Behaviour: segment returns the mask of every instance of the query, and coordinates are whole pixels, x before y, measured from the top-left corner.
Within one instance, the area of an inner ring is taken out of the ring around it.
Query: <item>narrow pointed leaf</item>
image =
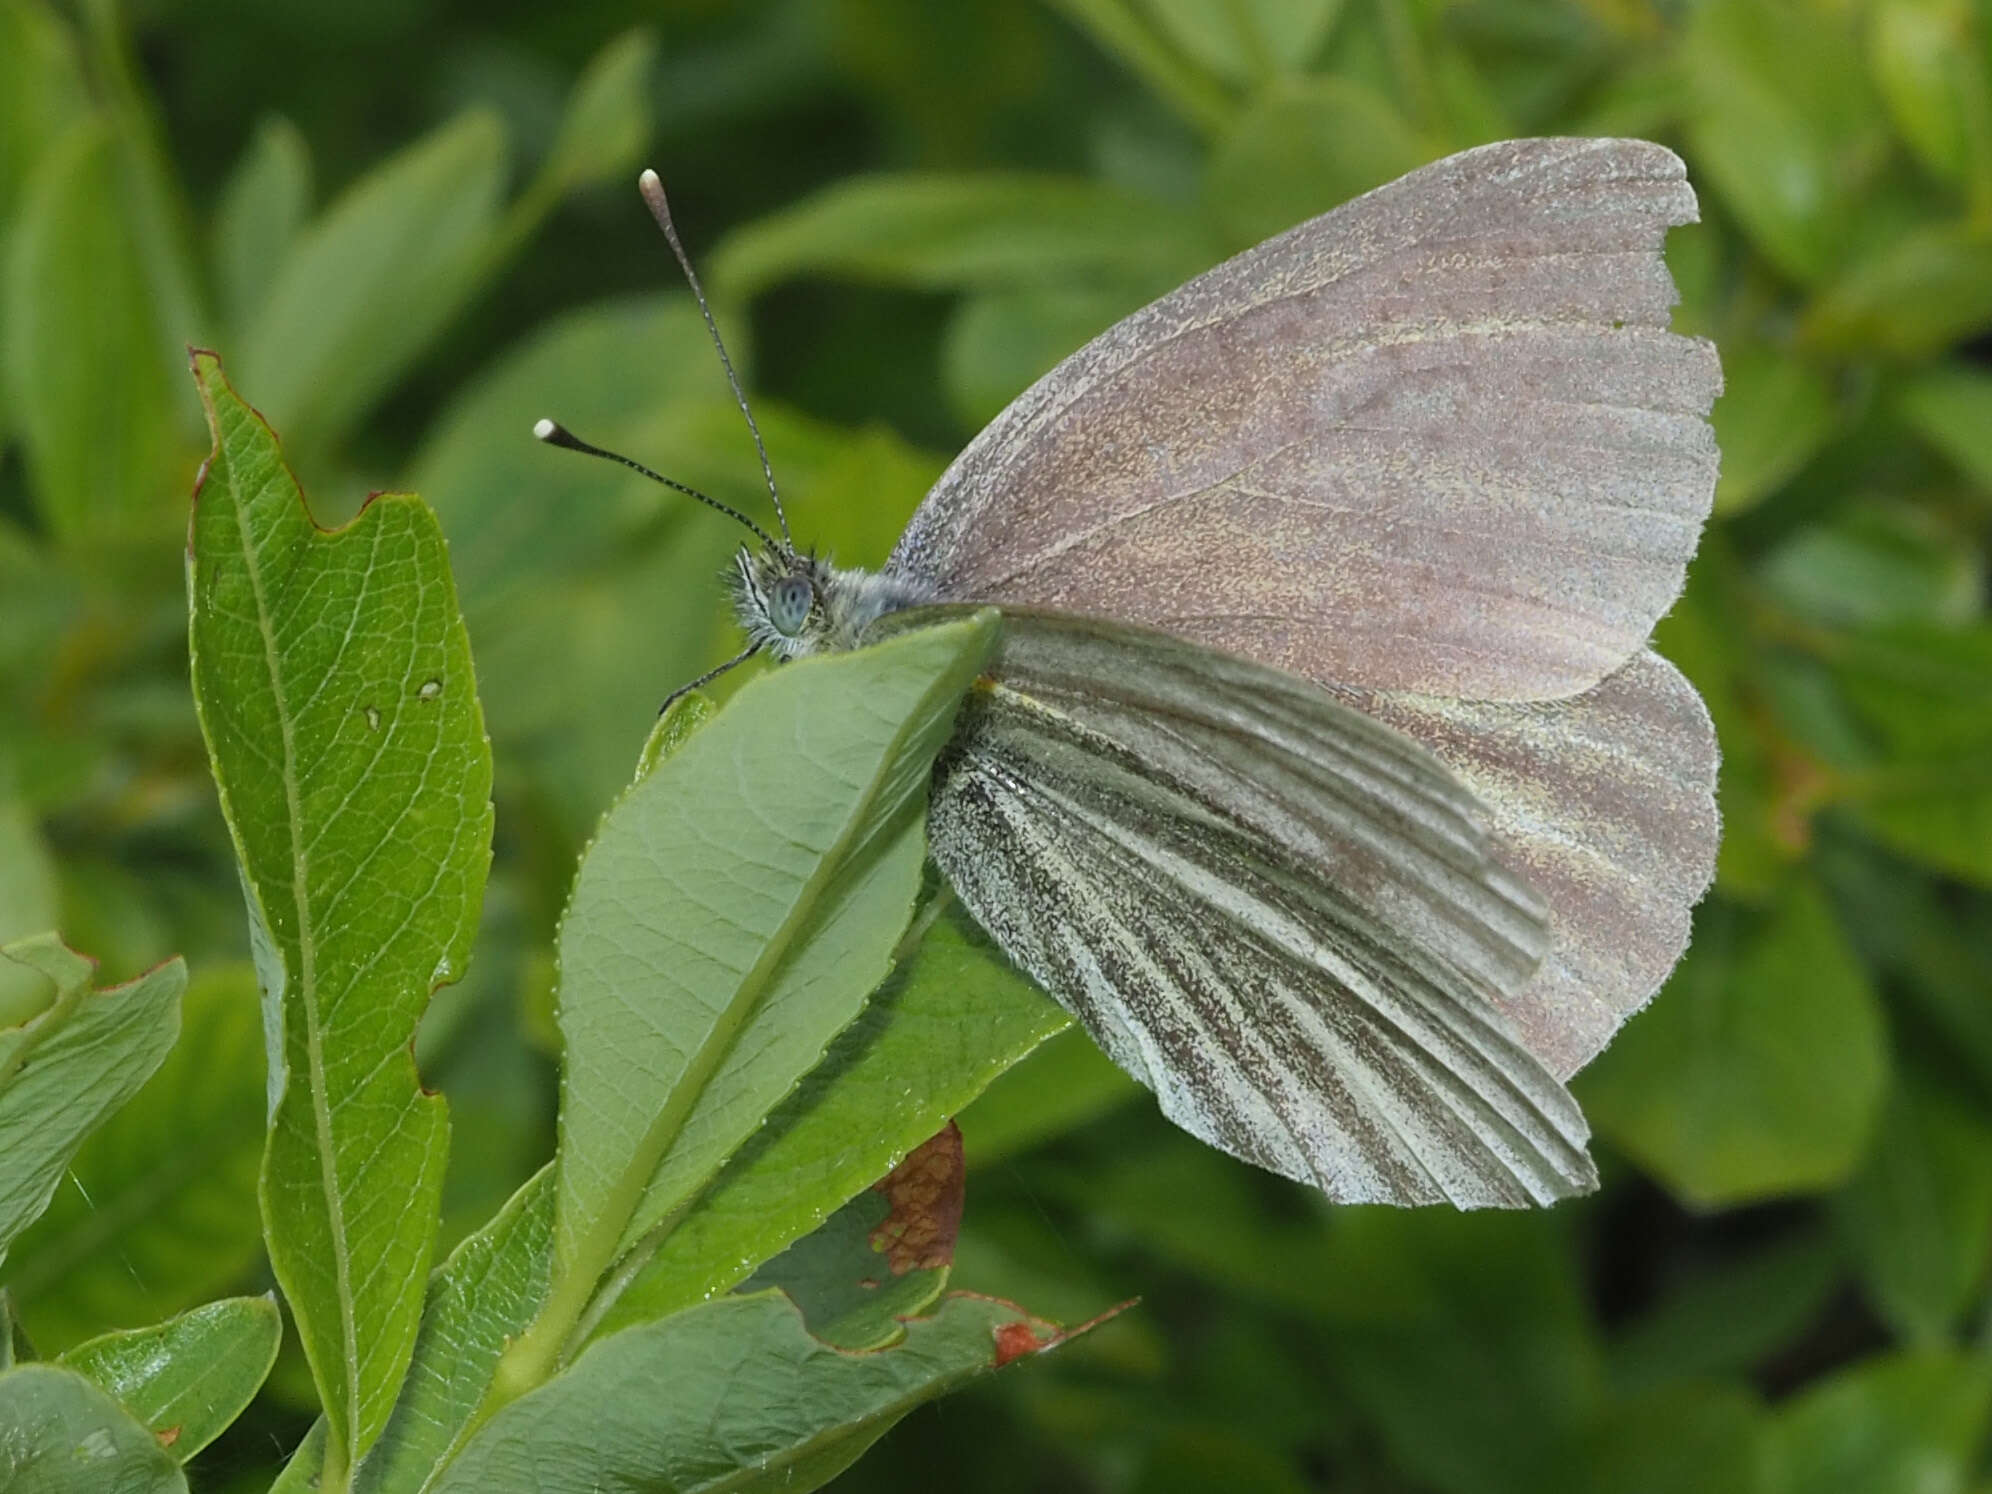
[[[45,0],[0,0],[0,226],[10,220],[26,181],[45,150],[88,110],[90,98],[72,33]]]
[[[11,1494],[187,1494],[188,1485],[171,1455],[146,1428],[103,1390],[80,1374],[57,1366],[35,1364],[0,1374],[0,1442],[0,1488]]]
[[[305,1436],[292,1451],[282,1471],[270,1487],[269,1494],[317,1494],[321,1487],[325,1461],[328,1429],[322,1418],[313,1424]]]
[[[580,1294],[631,1242],[697,1193],[812,1066],[884,976],[918,888],[924,849],[920,815],[929,768],[996,633],[993,613],[858,652],[803,661],[750,683],[728,708],[634,786],[608,818],[582,864],[560,933],[560,1022],[564,1040],[556,1284]]]
[[[42,1212],[68,1164],[90,1131],[131,1097],[166,1056],[180,1028],[179,999],[186,983],[185,966],[175,958],[124,986],[94,992],[89,989],[90,962],[68,950],[51,934],[7,944],[0,955],[39,971],[55,984],[55,1000],[25,1024],[0,1030],[0,1258],[17,1235]]]
[[[1055,1338],[1055,1331],[1007,1303],[964,1296],[949,1297],[933,1316],[907,1322],[905,1339],[893,1348],[867,1353],[842,1352],[808,1335],[799,1310],[776,1291],[715,1302],[602,1340],[566,1372],[492,1417],[436,1486],[437,1494],[528,1488],[539,1494],[591,1494],[605,1488],[694,1492],[815,1489],[915,1405]]]
[[[276,1358],[282,1333],[280,1313],[272,1296],[230,1298],[210,1303],[153,1327],[110,1333],[81,1344],[62,1356],[62,1363],[104,1389],[147,1427],[178,1463],[184,1464],[231,1424],[259,1390]]]
[[[575,186],[604,181],[634,167],[650,135],[652,100],[650,81],[656,58],[656,39],[646,30],[630,31],[610,42],[590,62],[574,86],[553,145],[542,168],[541,184],[534,191],[557,194]]]
[[[10,240],[0,290],[6,334],[0,370],[14,423],[21,431],[34,500],[43,524],[64,541],[99,540],[168,529],[177,499],[178,476],[193,448],[178,423],[177,392],[160,363],[156,310],[148,288],[142,250],[124,208],[124,184],[117,144],[106,128],[84,121],[50,151],[36,172]]]
[[[386,1430],[355,1472],[354,1494],[411,1494],[430,1487],[483,1401],[502,1350],[528,1326],[543,1302],[550,1277],[554,1189],[551,1168],[534,1175],[487,1226],[464,1242],[430,1280],[420,1333],[407,1378]]]
[[[301,132],[284,117],[266,117],[223,187],[213,232],[214,275],[229,327],[244,329],[262,307],[278,265],[282,264],[302,227],[311,206],[311,164],[308,146]]]
[[[242,335],[239,365],[244,380],[295,446],[316,452],[343,433],[427,345],[475,288],[494,244],[505,165],[505,140],[496,120],[473,112],[426,137],[363,177],[303,231],[277,271],[255,319]]]
[[[134,1097],[93,1132],[70,1164],[73,1177],[14,1247],[7,1277],[21,1321],[42,1354],[55,1354],[107,1328],[152,1323],[233,1287],[262,1254],[256,1199],[265,1093],[263,1046],[253,973],[245,966],[208,967],[190,981],[182,1001],[181,1035],[164,1062]]]
[[[490,760],[441,533],[431,512],[415,498],[384,494],[335,534],[316,529],[267,425],[229,389],[212,355],[197,355],[194,368],[215,431],[215,448],[195,504],[189,562],[193,691],[241,868],[278,1070],[260,1191],[272,1263],[293,1312],[333,1429],[333,1449],[350,1463],[383,1426],[412,1348],[432,1246],[448,1133],[443,1101],[421,1091],[409,1048],[432,989],[462,972],[478,913],[491,840]]]
[[[1278,73],[1305,69],[1318,51],[1341,8],[1339,0],[1148,0],[1147,9],[1177,48],[1216,75],[1241,85]]]
[[[1163,286],[1207,260],[1211,253],[1195,223],[1168,209],[1091,182],[1050,176],[990,173],[981,175],[903,174],[854,179],[736,232],[721,247],[713,262],[713,285],[729,297],[744,299],[799,275],[827,276],[928,289],[991,288],[1040,283],[1048,276],[1116,275],[1163,279]]]
[[[1015,1062],[1049,1036],[1070,1026],[1071,1018],[1013,967],[957,907],[931,924],[914,950],[825,1056],[690,1208],[605,1321],[603,1331],[661,1316],[701,1302],[736,1285],[759,1263],[816,1228],[833,1210],[865,1189]]]

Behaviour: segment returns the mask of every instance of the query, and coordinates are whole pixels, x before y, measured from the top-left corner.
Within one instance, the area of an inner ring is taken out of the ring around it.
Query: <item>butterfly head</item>
[[[765,545],[743,545],[736,553],[727,579],[736,614],[752,645],[782,661],[820,652],[857,648],[868,626],[884,613],[930,599],[926,589],[888,575],[834,565],[816,554]]]
[[[762,650],[784,660],[823,650],[827,620],[823,599],[832,568],[811,554],[797,553],[784,547],[743,545],[736,551],[728,579],[736,614],[750,641]]]

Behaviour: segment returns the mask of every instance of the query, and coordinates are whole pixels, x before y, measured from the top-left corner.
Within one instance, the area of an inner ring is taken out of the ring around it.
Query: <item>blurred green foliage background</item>
[[[945,459],[1005,401],[1088,335],[1221,257],[1433,157],[1505,135],[1626,133],[1666,140],[1686,156],[1706,222],[1671,237],[1682,328],[1716,338],[1726,370],[1718,515],[1660,644],[1701,686],[1725,748],[1721,873],[1675,980],[1576,1085],[1600,1135],[1603,1193],[1540,1216],[1334,1210],[1184,1139],[1071,1039],[1014,1070],[964,1121],[974,1173],[957,1280],[1075,1320],[1137,1294],[1143,1304],[1052,1357],[915,1415],[845,1479],[854,1488],[1847,1494],[1991,1492],[1992,1301],[1992,628],[1985,616],[1992,415],[1992,5],[1970,0],[707,0],[526,5],[455,0],[0,0],[0,939],[55,924],[119,978],[182,951],[196,973],[180,1048],[135,1104],[85,1148],[74,1180],[8,1263],[25,1331],[43,1353],[261,1279],[254,1190],[264,1083],[242,908],[187,691],[182,560],[187,497],[205,442],[183,346],[210,345],[280,432],[327,524],[376,487],[415,487],[444,516],[498,758],[498,859],[471,976],[437,1000],[420,1056],[457,1120],[445,1233],[473,1228],[550,1149],[549,937],[575,857],[669,689],[732,650],[714,578],[734,535],[717,515],[528,439],[542,413],[751,510],[760,474],[695,314],[630,185],[638,163],[658,165],[748,379],[798,531],[852,562],[876,563]],[[250,1416],[194,1467],[199,1488],[259,1488],[310,1418],[308,1378],[287,1363]]]

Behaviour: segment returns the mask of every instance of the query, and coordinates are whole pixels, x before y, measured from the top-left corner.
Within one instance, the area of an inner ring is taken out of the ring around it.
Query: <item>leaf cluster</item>
[[[1660,643],[1708,699],[1724,748],[1721,874],[1676,979],[1577,1084],[1604,1146],[1601,1198],[1539,1219],[1320,1211],[1167,1133],[1081,1040],[1051,1038],[962,1117],[973,1190],[958,1261],[979,1285],[1073,1321],[1138,1292],[1147,1306],[884,1442],[860,1475],[879,1488],[1859,1491],[1984,1486],[1991,1397],[1982,1341],[1992,1237],[1992,641],[1985,608],[1992,483],[1992,19],[1978,0],[1041,0],[806,0],[686,7],[604,50],[637,16],[603,0],[525,22],[416,7],[151,13],[136,37],[108,3],[0,2],[0,940],[58,925],[122,987],[0,973],[0,1035],[30,1031],[67,989],[67,1024],[193,971],[137,1094],[21,1159],[23,1214],[2,1268],[21,1342],[45,1360],[21,1386],[51,1428],[101,1414],[105,1394],[157,1426],[100,1337],[110,1330],[231,1334],[241,1383],[261,1380],[269,1284],[300,1281],[263,1243],[265,1077],[234,830],[217,810],[186,678],[183,522],[206,431],[182,348],[218,347],[332,524],[376,486],[419,490],[440,520],[491,756],[496,855],[427,961],[464,977],[432,999],[414,976],[362,1069],[415,1042],[414,1070],[389,1064],[425,1241],[396,1255],[388,1322],[419,1373],[361,1372],[342,1436],[463,1388],[419,1375],[436,1323],[500,1322],[470,1290],[539,1291],[488,1267],[500,1235],[554,1272],[551,1189],[514,1195],[554,1148],[569,880],[665,692],[731,652],[710,582],[734,538],[718,515],[523,441],[542,414],[745,507],[759,480],[698,324],[623,182],[649,138],[751,387],[799,532],[849,562],[876,563],[953,446],[1079,340],[1223,255],[1442,153],[1517,133],[1647,134],[1685,155],[1705,222],[1671,236],[1681,329],[1714,337],[1725,361],[1719,514]],[[873,1000],[711,1179],[588,1331],[603,1344],[729,1288],[879,1176],[893,1148],[838,1164],[796,1140],[814,1106],[871,1114],[977,1057],[985,1079],[1042,1035]],[[300,1320],[254,1408],[193,1467],[201,1487],[260,1486],[320,1408],[324,1336]],[[344,751],[427,682],[386,668],[315,741]],[[938,993],[987,966],[965,930],[941,918],[913,957]],[[436,1160],[433,1121],[409,1074],[448,1098],[454,1144]],[[266,903],[262,964],[288,937]],[[221,1325],[182,1317],[231,1292]]]

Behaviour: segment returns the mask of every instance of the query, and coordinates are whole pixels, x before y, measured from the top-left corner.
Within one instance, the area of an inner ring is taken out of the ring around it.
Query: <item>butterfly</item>
[[[879,573],[839,568],[779,537],[729,508],[759,539],[738,551],[728,581],[750,654],[786,659],[847,648],[981,604],[1002,610],[1002,640],[933,773],[929,854],[972,918],[1192,1135],[1341,1202],[1540,1205],[1596,1186],[1585,1120],[1564,1084],[1660,986],[1682,953],[1718,840],[1715,734],[1695,689],[1647,644],[1653,625],[1678,596],[1712,500],[1719,456],[1707,417],[1722,380],[1712,345],[1671,332],[1664,235],[1698,215],[1682,162],[1661,145],[1625,139],[1536,139],[1491,144],[1438,161],[1234,257],[1107,330],[1020,395],[946,469]],[[698,292],[653,174],[644,193]],[[541,439],[613,457],[542,421]]]

